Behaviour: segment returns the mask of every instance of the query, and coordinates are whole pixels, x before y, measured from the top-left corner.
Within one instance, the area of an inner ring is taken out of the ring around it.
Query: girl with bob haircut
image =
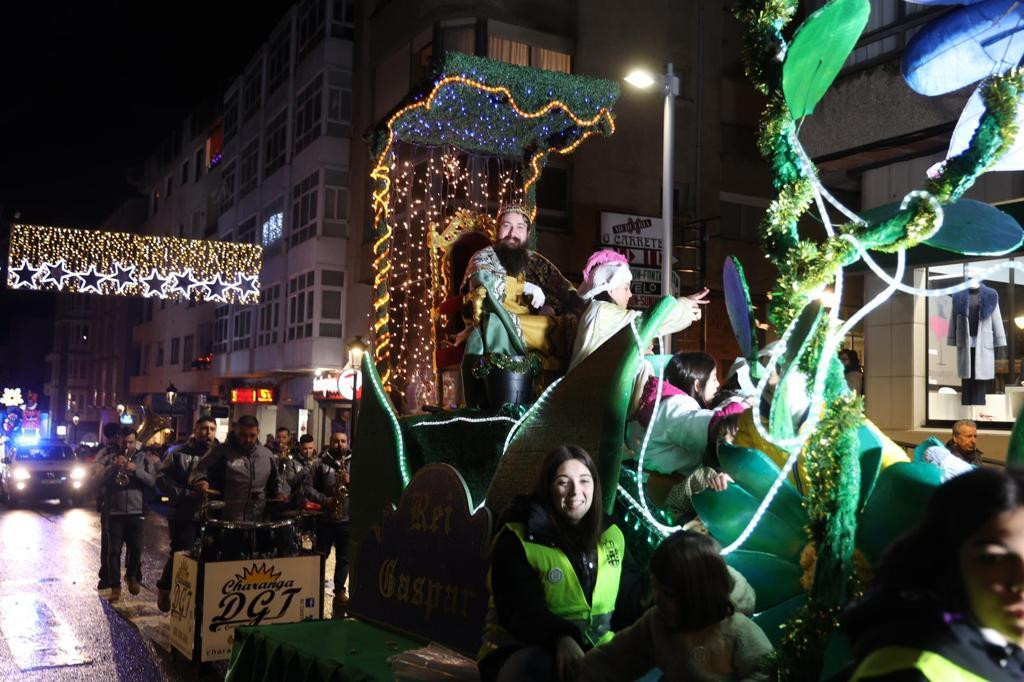
[[[625,558],[624,534],[614,524],[605,526],[601,485],[593,459],[581,447],[566,444],[546,454],[531,495],[516,498],[499,522],[494,541],[488,578],[491,600],[478,662],[482,680],[568,680],[576,660],[582,657],[585,650],[612,638],[612,619],[620,593],[619,584]],[[639,602],[631,594],[623,603]]]
[[[921,523],[890,546],[880,562],[868,594],[844,613],[843,626],[852,643],[857,662],[850,680],[869,680],[883,682],[934,680],[1024,680],[1024,520],[1024,471],[982,468],[955,477],[935,490]]]
[[[732,598],[735,582],[722,557],[717,543],[711,537],[689,531],[677,531],[660,544],[651,558],[650,567],[654,605],[631,626],[617,633],[614,639],[590,651],[580,662],[578,680],[600,682],[636,680],[655,667],[661,670],[665,680],[768,680],[768,675],[760,670],[762,659],[772,652],[772,646],[760,628],[744,614],[738,612]]]

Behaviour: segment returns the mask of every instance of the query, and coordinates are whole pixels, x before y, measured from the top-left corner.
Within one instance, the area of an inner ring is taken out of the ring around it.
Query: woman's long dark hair
[[[593,460],[589,454],[579,446],[566,444],[547,453],[543,461],[532,492],[533,497],[542,503],[556,528],[563,544],[568,549],[579,552],[587,552],[595,550],[603,529],[604,512],[601,483]],[[591,506],[586,515],[575,525],[568,522],[558,510],[552,498],[551,489],[558,468],[569,459],[578,460],[586,466],[592,477],[594,484],[593,496]]]
[[[907,590],[921,595],[945,611],[964,612],[968,606],[959,565],[959,553],[966,539],[982,526],[998,515],[1024,506],[1024,470],[980,468],[956,477],[939,487],[931,498],[925,517],[917,526],[894,542],[883,556],[876,571],[873,587],[883,591]]]
[[[720,548],[715,540],[708,536],[690,531],[681,530],[672,534],[657,547],[650,560],[650,573],[679,605],[679,621],[671,624],[682,631],[695,631],[721,621],[735,613],[735,608],[730,597],[734,582],[720,553]]]
[[[859,372],[863,370],[861,366],[858,353],[853,348],[839,350],[841,355],[845,353],[849,360],[849,364],[844,369],[844,373],[855,371]]]
[[[710,376],[715,372],[716,363],[713,357],[704,352],[683,352],[675,355],[667,363],[664,375],[665,380],[674,386],[684,391],[698,402],[701,407],[707,407],[702,394],[708,383]]]

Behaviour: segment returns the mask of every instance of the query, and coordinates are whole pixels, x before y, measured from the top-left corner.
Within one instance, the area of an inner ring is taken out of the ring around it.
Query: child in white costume
[[[569,366],[569,372],[616,333],[642,314],[638,311],[626,308],[631,297],[630,284],[632,277],[626,257],[612,250],[606,249],[595,252],[589,259],[583,272],[584,281],[578,291],[579,295],[589,303],[580,320]],[[701,292],[689,296],[676,298],[677,304],[659,329],[658,335],[672,334],[687,328],[701,317],[700,305],[707,304],[708,289],[704,288]]]

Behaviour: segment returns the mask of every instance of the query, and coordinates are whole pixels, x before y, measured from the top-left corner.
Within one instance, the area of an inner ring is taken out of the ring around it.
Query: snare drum
[[[264,558],[287,557],[297,555],[300,546],[298,534],[294,519],[283,519],[272,522],[254,524],[254,552],[258,555],[248,558]]]

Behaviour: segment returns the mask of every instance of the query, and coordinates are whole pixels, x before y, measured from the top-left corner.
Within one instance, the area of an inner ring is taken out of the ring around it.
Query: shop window
[[[934,266],[924,269],[924,280],[930,289],[949,287],[975,277],[995,266],[1007,266],[985,274],[980,287],[948,296],[927,297],[925,332],[927,337],[926,375],[927,389],[927,421],[933,425],[946,425],[961,418],[1008,428],[1024,407],[1024,392],[1022,358],[1024,354],[1024,275],[1009,265],[1014,261],[1024,264],[1024,258],[977,261]]]
[[[288,289],[288,341],[312,336],[314,311],[314,270],[289,279]]]

